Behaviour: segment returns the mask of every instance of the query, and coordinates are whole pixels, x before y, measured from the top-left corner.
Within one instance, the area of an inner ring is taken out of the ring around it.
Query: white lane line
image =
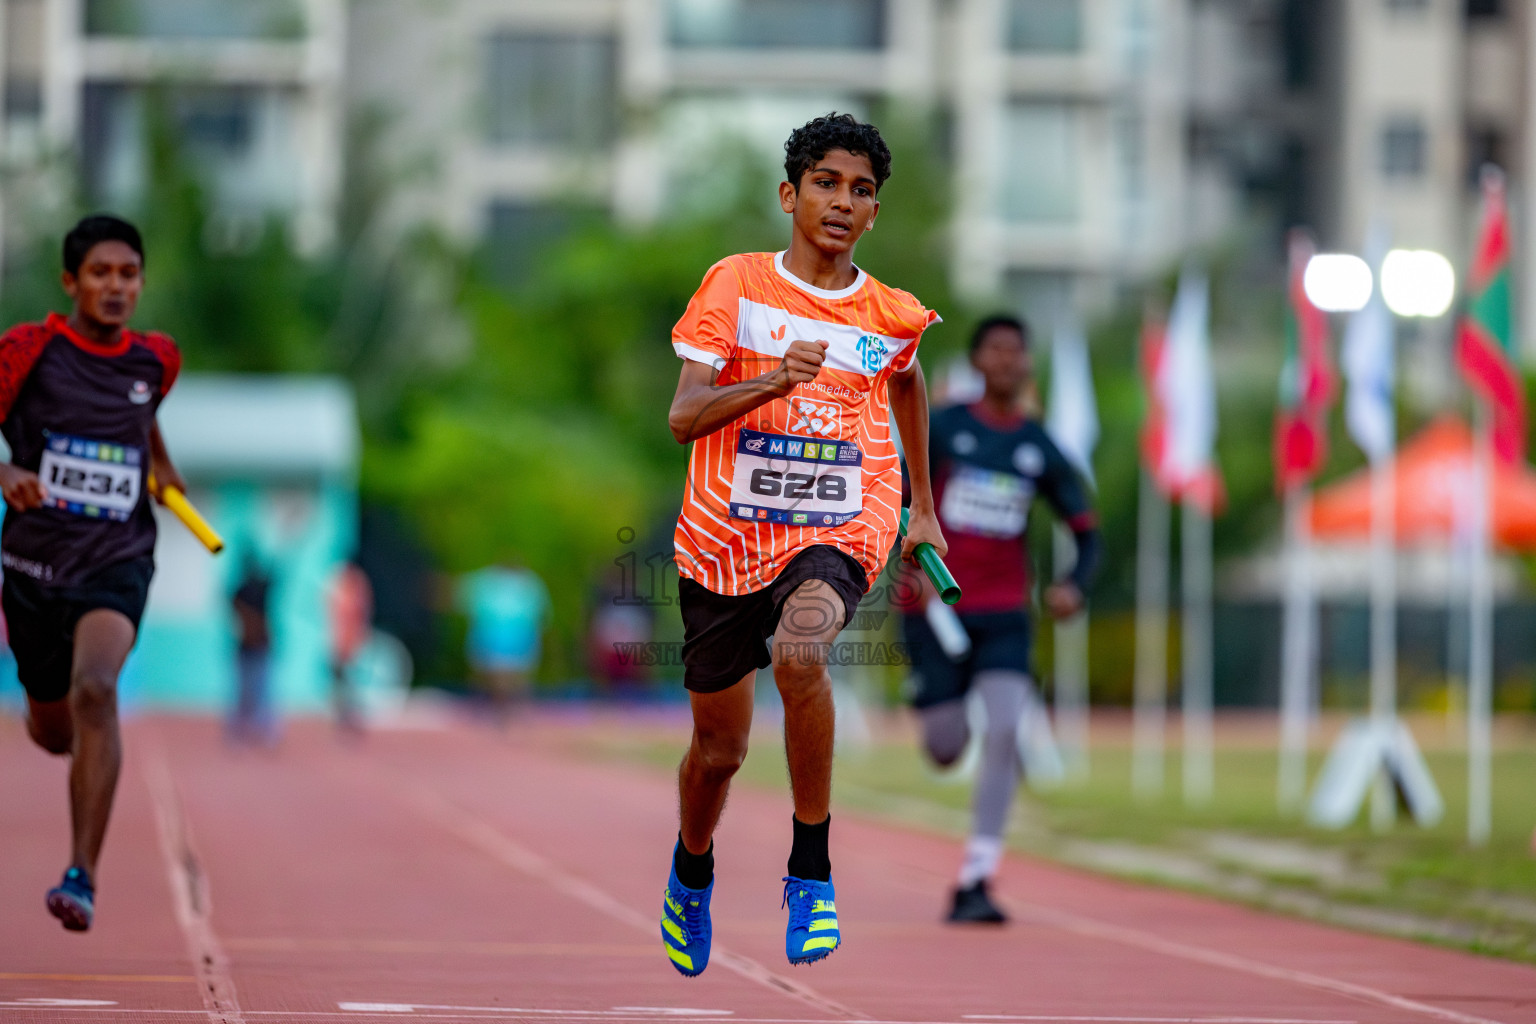
[[[868,1019],[860,1024],[963,1024],[970,1020],[1006,1020],[1044,1024],[1092,1024],[1099,1021],[1108,1024],[1359,1024],[1353,1020],[1302,1018],[1202,1017],[1097,1017],[1064,1015],[1014,1016],[967,1015],[960,1020],[906,1020]],[[266,1019],[278,1024],[284,1019],[299,1021],[327,1018],[356,1022],[375,1020],[399,1022],[403,1011],[344,1011],[250,1010],[243,1010],[245,1017]],[[514,1021],[523,1020],[529,1011],[505,1007],[484,1009],[492,1012],[463,1012],[472,1008],[454,1008],[461,1012],[438,1011],[409,1013],[410,1020]],[[30,1004],[22,1008],[55,1013],[69,1012],[169,1016],[204,1015],[203,1010],[167,1010],[159,1009],[62,1007],[50,1004]],[[732,1016],[709,1016],[687,1017],[671,1016],[664,1019],[692,1024],[830,1024],[826,1019],[770,1018],[739,1018]],[[591,1011],[589,1016],[581,1016],[579,1011],[570,1011],[574,1016],[560,1018],[567,1021],[622,1022],[656,1021],[657,1015],[619,1017],[604,1015],[607,1011]],[[378,1006],[412,1006],[416,1004],[358,1004]]]
[[[615,1007],[610,1010],[527,1008],[500,1006],[477,1006],[366,1002],[340,1002],[338,1006],[340,1010],[380,1013],[411,1013],[419,1010],[469,1012],[491,1012],[533,1015],[586,1018],[667,1019],[671,1018],[710,1019],[734,1017],[733,1010],[655,1007]]]
[[[566,872],[422,784],[413,781],[392,793],[407,800],[415,809],[467,843],[507,865],[638,930],[661,939],[657,922],[583,879]],[[818,993],[809,986],[776,973],[750,958],[716,945],[712,947],[711,960],[759,984],[795,998],[823,1012],[855,1020],[865,1020],[868,1016]]]
[[[1080,1022],[1094,1022],[1098,1024],[1359,1024],[1352,1020],[1325,1020],[1310,1018],[1281,1018],[1238,1016],[1165,1017],[1123,1016],[1000,1015],[996,1014],[964,1014],[961,1019],[968,1021],[1025,1022],[1045,1022],[1049,1024],[1076,1024]]]
[[[145,756],[144,769],[173,900],[175,914],[185,938],[209,1024],[244,1024],[228,960],[211,925],[211,888],[195,848],[163,748],[153,733],[141,733]]]
[[[1164,938],[1155,934],[1112,924],[1034,903],[1023,903],[1030,915],[1037,920],[1081,935],[1108,940],[1181,959],[1302,986],[1457,1024],[1505,1024],[1488,1018],[1466,1014],[1355,983],[1274,965],[1240,956]]]

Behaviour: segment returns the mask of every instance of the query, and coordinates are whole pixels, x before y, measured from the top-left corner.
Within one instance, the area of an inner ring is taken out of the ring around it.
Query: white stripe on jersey
[[[913,343],[915,339],[898,339],[868,331],[853,325],[841,324],[793,315],[783,310],[742,297],[738,299],[737,342],[739,347],[777,359],[783,357],[794,340],[812,341],[823,340],[829,343],[824,367],[872,378]]]

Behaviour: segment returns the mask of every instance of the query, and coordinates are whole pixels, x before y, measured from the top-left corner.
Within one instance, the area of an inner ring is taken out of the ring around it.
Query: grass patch
[[[1424,755],[1447,806],[1445,817],[1434,828],[1420,829],[1403,817],[1389,833],[1375,834],[1364,820],[1337,832],[1320,830],[1277,812],[1275,753],[1251,746],[1221,745],[1219,734],[1213,799],[1203,807],[1186,807],[1179,796],[1178,752],[1168,757],[1167,792],[1160,800],[1140,800],[1130,791],[1131,753],[1126,746],[1100,743],[1093,749],[1091,777],[1082,785],[1023,796],[1015,809],[1008,843],[1017,849],[1083,867],[1219,895],[1266,908],[1536,963],[1536,859],[1530,846],[1536,822],[1536,748],[1511,746],[1493,755],[1493,834],[1487,846],[1473,849],[1466,842],[1466,762],[1460,753],[1431,750]],[[971,786],[935,776],[910,740],[886,740],[838,756],[833,795],[839,807],[960,837],[968,825]],[[590,752],[671,771],[683,751],[685,737],[604,733],[581,741]],[[770,727],[759,731],[738,780],[743,784],[788,791],[781,743]],[[1322,755],[1313,756],[1309,777],[1315,779]]]

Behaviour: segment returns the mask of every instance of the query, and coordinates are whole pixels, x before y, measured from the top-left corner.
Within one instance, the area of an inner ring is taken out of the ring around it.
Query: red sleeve
[[[162,364],[163,372],[160,390],[162,398],[167,395],[178,377],[181,366],[181,355],[174,341],[167,335],[157,332],[147,332],[142,337],[143,344],[155,354]]]
[[[0,423],[7,419],[14,403],[37,360],[53,336],[53,332],[42,324],[22,324],[12,328],[0,338]]]

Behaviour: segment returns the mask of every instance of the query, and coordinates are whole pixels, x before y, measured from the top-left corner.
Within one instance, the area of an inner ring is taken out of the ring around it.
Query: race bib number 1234
[[[44,505],[89,517],[126,521],[137,506],[141,490],[143,453],[138,447],[105,443],[55,433],[48,436],[38,473],[48,495]]]

